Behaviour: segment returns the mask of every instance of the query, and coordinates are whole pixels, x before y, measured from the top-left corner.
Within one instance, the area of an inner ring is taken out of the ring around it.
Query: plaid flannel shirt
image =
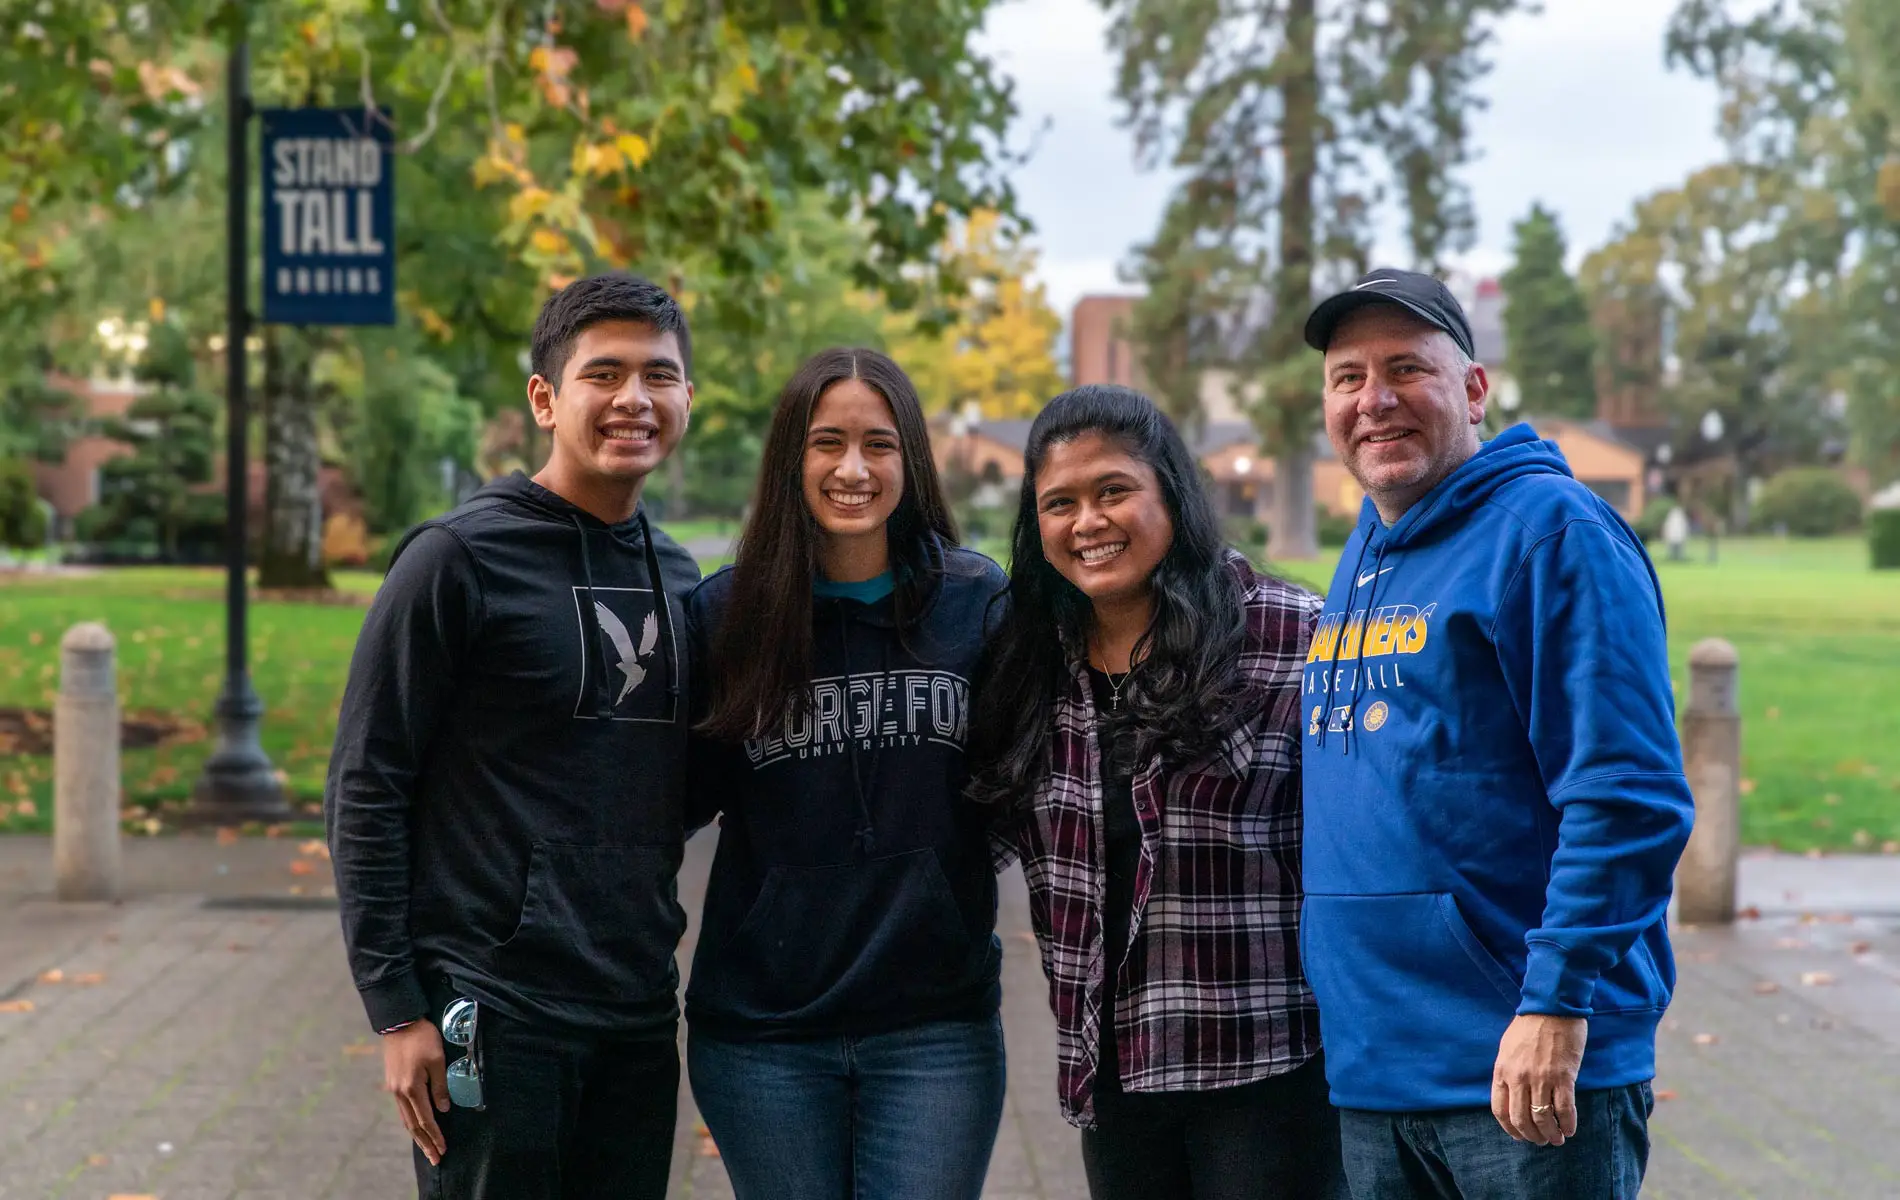
[[[1183,770],[1151,758],[1138,769],[1132,790],[1142,836],[1127,954],[1120,976],[1116,1039],[1120,1084],[1129,1092],[1191,1091],[1234,1086],[1285,1073],[1309,1060],[1319,1048],[1318,1010],[1301,968],[1298,945],[1302,824],[1299,733],[1301,671],[1322,599],[1255,573],[1243,557],[1230,551],[1228,564],[1245,586],[1246,636],[1239,666],[1253,693],[1219,750]],[[1063,1114],[1073,1125],[1093,1126],[1093,1092],[1105,980],[1103,925],[1106,873],[1101,763],[1085,663],[1076,662],[1066,695],[1057,698],[1050,770],[1034,797],[1033,808],[998,847],[1022,859],[1033,922],[1058,1028],[1058,1089]]]

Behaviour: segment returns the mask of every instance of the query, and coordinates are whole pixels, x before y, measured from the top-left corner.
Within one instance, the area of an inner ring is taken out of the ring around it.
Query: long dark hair
[[[1141,759],[1158,752],[1174,762],[1193,762],[1218,744],[1246,690],[1237,665],[1245,630],[1242,585],[1228,565],[1219,523],[1188,448],[1166,416],[1143,394],[1117,385],[1091,384],[1060,394],[1038,414],[1029,435],[1012,549],[1009,611],[979,673],[971,746],[975,769],[970,795],[1011,809],[1026,804],[1046,771],[1055,699],[1070,687],[1070,662],[1085,658],[1094,615],[1090,600],[1058,572],[1043,554],[1036,501],[1037,478],[1050,448],[1089,433],[1100,433],[1155,470],[1173,525],[1173,542],[1151,577],[1155,614],[1136,646],[1127,707],[1115,726],[1136,730]]]
[[[833,348],[814,355],[797,370],[780,393],[763,450],[751,512],[737,544],[727,607],[711,644],[711,709],[698,728],[708,736],[735,742],[762,735],[803,711],[813,670],[813,584],[819,565],[820,529],[803,496],[803,458],[811,417],[821,396],[836,383],[857,379],[886,399],[895,420],[904,475],[902,495],[885,528],[895,586],[895,616],[900,631],[918,615],[932,585],[931,540],[954,545],[959,537],[931,453],[926,420],[914,384],[893,360],[869,348]]]

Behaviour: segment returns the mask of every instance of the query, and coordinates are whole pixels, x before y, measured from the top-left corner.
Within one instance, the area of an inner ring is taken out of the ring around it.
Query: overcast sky
[[[1713,87],[1664,66],[1662,44],[1671,0],[1544,0],[1544,13],[1507,19],[1491,48],[1495,69],[1479,86],[1491,105],[1472,122],[1472,145],[1478,159],[1465,171],[1479,218],[1477,247],[1458,264],[1479,274],[1496,274],[1508,261],[1511,226],[1538,199],[1558,212],[1575,262],[1585,250],[1604,242],[1638,199],[1719,157]],[[1076,298],[1092,291],[1128,291],[1116,274],[1130,247],[1151,235],[1168,192],[1163,178],[1136,170],[1131,136],[1118,125],[1118,109],[1111,95],[1114,65],[1103,44],[1104,16],[1095,0],[1010,0],[995,11],[986,31],[987,45],[1018,83],[1021,139],[1047,119],[1032,160],[1015,175],[1022,207],[1035,222],[1042,279],[1065,321]],[[1403,246],[1395,240],[1378,248],[1400,260]]]

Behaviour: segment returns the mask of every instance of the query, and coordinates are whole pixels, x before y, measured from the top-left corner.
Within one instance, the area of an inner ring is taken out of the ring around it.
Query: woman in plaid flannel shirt
[[[1234,1200],[1343,1196],[1336,1113],[1327,1099],[1315,1006],[1298,959],[1301,813],[1298,725],[1300,675],[1320,598],[1259,573],[1226,545],[1184,440],[1146,397],[1123,387],[1090,384],[1056,397],[1031,428],[1012,555],[1011,608],[978,684],[976,797],[997,805],[999,853],[1020,857],[1059,1034],[1058,1090],[1064,1115],[1078,1126],[1093,1198]]]

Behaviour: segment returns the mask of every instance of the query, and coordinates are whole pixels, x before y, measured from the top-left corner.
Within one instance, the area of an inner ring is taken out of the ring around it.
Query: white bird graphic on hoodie
[[[596,599],[595,606],[600,626],[610,640],[619,659],[618,666],[625,680],[614,702],[616,707],[646,678],[646,669],[639,663],[654,653],[659,636],[657,611],[649,613],[643,625],[641,643],[637,655],[634,649],[630,634],[623,622],[601,602]]]

